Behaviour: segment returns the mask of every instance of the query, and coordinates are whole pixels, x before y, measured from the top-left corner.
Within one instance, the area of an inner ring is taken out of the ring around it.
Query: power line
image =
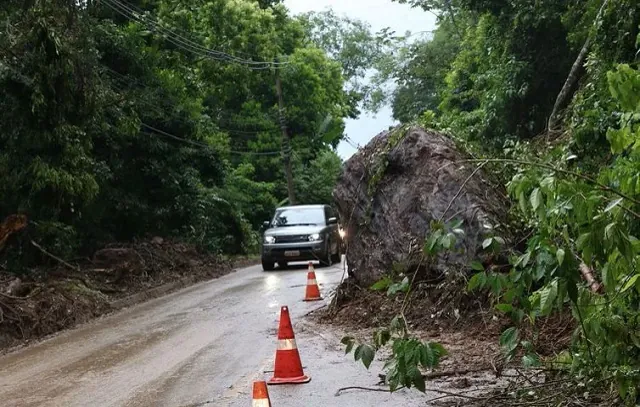
[[[195,146],[206,149],[212,149],[212,146],[192,140],[187,139],[180,137],[174,135],[164,131],[156,128],[145,123],[141,123],[141,126],[147,129],[152,131],[157,134],[182,142]],[[263,156],[278,155],[282,154],[280,150],[276,151],[266,151],[260,152],[248,151],[230,150],[226,150],[230,153],[240,155],[248,155]]]
[[[129,85],[134,82],[141,87],[146,88],[150,88],[139,81],[128,77],[108,67],[104,66],[107,73],[113,75],[113,79],[117,82],[114,84],[117,90],[123,92],[127,90],[123,87],[118,85],[118,83]],[[231,134],[241,136],[254,136],[265,133],[277,131],[277,128],[264,128],[252,130],[237,129],[223,128],[216,124],[217,130]],[[139,99],[137,102],[145,106],[152,108],[156,111],[161,112],[161,108],[146,99]],[[263,117],[271,119],[271,118],[265,115]],[[231,113],[235,115],[238,113]],[[232,122],[231,120],[226,122]]]
[[[152,18],[144,16],[145,12],[121,1],[117,0],[102,0],[105,5],[117,13],[130,20],[134,20],[144,24],[149,28],[159,33],[164,35],[166,40],[181,49],[203,57],[223,62],[230,62],[245,65],[250,69],[255,70],[261,70],[270,69],[276,66],[285,65],[289,62],[256,61],[240,58],[224,52],[207,48],[189,39],[178,34],[174,31],[163,26]]]

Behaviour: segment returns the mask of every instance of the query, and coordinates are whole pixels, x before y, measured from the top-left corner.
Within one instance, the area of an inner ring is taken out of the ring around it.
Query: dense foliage
[[[343,118],[356,116],[357,104],[364,98],[346,88],[343,62],[328,53],[310,34],[315,26],[307,18],[291,17],[279,1],[243,1],[115,0],[77,2],[73,0],[34,0],[26,2],[3,1],[0,7],[0,217],[15,213],[27,214],[31,224],[29,236],[56,255],[64,258],[107,242],[153,235],[183,237],[211,250],[233,253],[255,250],[257,228],[287,196],[283,170],[281,122],[285,124],[291,139],[298,203],[330,203],[332,186],[342,164],[333,149],[343,135]],[[36,259],[28,251],[12,250],[14,271]],[[285,109],[280,113],[275,86],[276,75],[280,75]]]
[[[512,317],[515,326],[505,332],[501,340],[509,358],[524,350],[523,362],[529,366],[543,362],[535,353],[528,335],[539,318],[571,310],[577,326],[571,351],[552,361],[579,376],[595,379],[594,383],[609,383],[626,403],[633,406],[640,394],[640,269],[640,69],[640,3],[629,0],[514,1],[490,0],[401,0],[407,4],[440,14],[439,26],[430,39],[405,44],[388,63],[393,65],[376,78],[380,84],[393,78],[397,88],[385,95],[392,104],[395,117],[405,122],[415,122],[450,133],[478,158],[478,164],[493,169],[505,184],[512,199],[517,222],[523,226],[522,244],[508,249],[499,236],[487,236],[485,250],[506,250],[512,254],[509,266],[483,270],[469,281],[469,289],[489,290],[498,310]],[[559,126],[551,126],[552,111],[558,112]]]

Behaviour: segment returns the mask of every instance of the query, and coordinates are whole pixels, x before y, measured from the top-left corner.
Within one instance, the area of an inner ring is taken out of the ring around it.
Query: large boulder
[[[349,273],[361,285],[369,285],[395,270],[415,271],[420,267],[418,278],[430,279],[440,277],[453,270],[468,271],[470,262],[482,257],[482,243],[488,235],[498,234],[509,242],[509,237],[500,229],[507,216],[505,196],[500,187],[489,183],[483,171],[477,169],[477,163],[461,162],[469,157],[459,151],[451,140],[440,134],[415,127],[408,129],[399,127],[380,134],[345,163],[343,172],[334,191],[334,199],[347,235]],[[463,220],[464,235],[458,239],[455,248],[425,263],[421,252],[425,239],[430,233],[432,221]]]

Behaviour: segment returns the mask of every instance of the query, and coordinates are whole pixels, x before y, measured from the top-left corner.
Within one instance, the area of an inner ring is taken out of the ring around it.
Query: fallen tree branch
[[[474,368],[476,369],[453,370],[438,372],[433,372],[426,374],[421,375],[425,380],[432,379],[436,379],[444,377],[459,376],[466,375],[471,373],[488,372],[492,370],[488,368]],[[386,374],[377,374],[380,379],[380,384],[385,383],[386,381]]]
[[[464,188],[473,176],[483,168],[487,163],[488,162],[483,162],[478,165],[468,177],[464,181],[455,195],[450,201],[448,205],[445,210],[439,218],[440,222],[441,221],[445,218],[444,217],[451,207],[455,201],[460,195],[462,192]]]
[[[388,389],[377,388],[373,388],[357,386],[350,386],[348,387],[344,387],[337,390],[335,394],[336,398],[338,395],[339,397],[342,392],[350,390],[359,390],[375,392],[383,392],[388,393],[392,392]]]
[[[22,297],[13,296],[0,292],[0,296],[1,296],[8,299],[17,300],[26,300],[35,296],[41,292],[41,291],[40,287],[35,288],[32,293],[26,296]]]
[[[80,271],[80,268],[72,265],[64,260],[52,254],[47,251],[41,246],[35,242],[36,241],[31,240],[31,244],[35,247],[39,249],[42,253],[62,264],[71,269],[75,271]]]
[[[478,397],[466,395],[464,394],[465,392],[456,393],[450,392],[444,390],[431,388],[426,388],[424,392],[431,392],[443,394],[449,397],[458,397],[467,399],[472,400],[487,400],[490,398],[482,397]],[[391,393],[391,390],[387,389],[366,387],[356,386],[350,386],[341,388],[336,391],[335,396],[340,396],[341,393],[348,390],[359,390],[375,392],[380,392]],[[396,390],[402,389],[406,387],[401,387]]]
[[[579,267],[581,273],[583,277],[589,285],[592,292],[596,294],[600,294],[602,290],[602,284],[596,280],[593,274],[593,270],[581,260]]]

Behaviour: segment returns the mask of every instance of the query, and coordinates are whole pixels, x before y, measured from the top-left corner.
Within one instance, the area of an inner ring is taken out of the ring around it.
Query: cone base
[[[321,297],[315,297],[311,298],[307,298],[303,299],[303,301],[308,302],[312,301],[316,301],[323,300],[323,298]]]
[[[289,378],[280,378],[272,377],[268,382],[267,380],[267,384],[271,385],[284,384],[302,384],[310,382],[311,378],[305,375],[302,376]]]

